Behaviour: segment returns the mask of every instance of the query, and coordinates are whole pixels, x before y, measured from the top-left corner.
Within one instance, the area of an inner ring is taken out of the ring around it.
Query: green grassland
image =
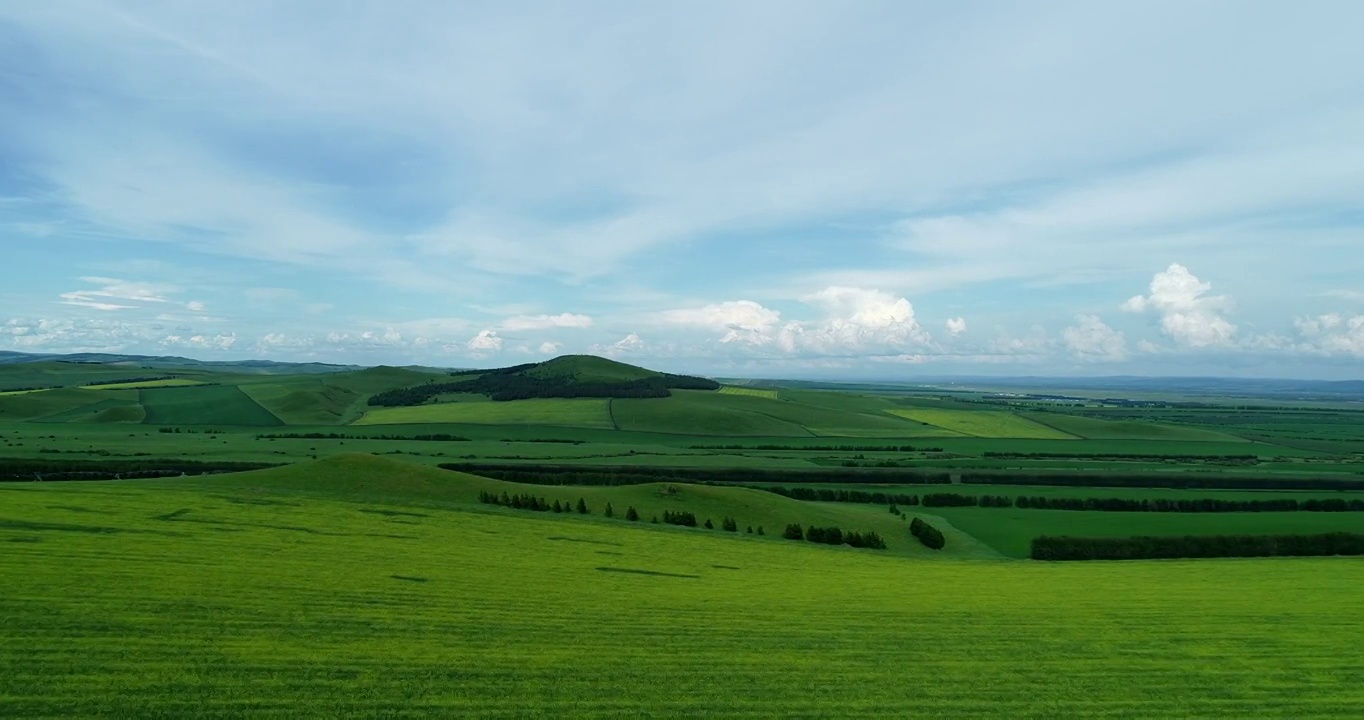
[[[354,425],[424,424],[441,423],[557,425],[596,428],[609,428],[613,426],[607,398],[584,399],[535,399],[498,403],[486,402],[429,404],[409,407],[370,408]]]
[[[1113,439],[1218,442],[1245,442],[1246,439],[1215,430],[1197,427],[1170,425],[1156,422],[1124,420],[1111,420],[1052,412],[1048,413],[1033,412],[1019,414],[1023,418],[1055,429],[1072,436],[1098,440]]]
[[[0,665],[0,716],[284,717],[393,715],[560,717],[732,716],[741,717],[1345,717],[1364,704],[1363,563],[1348,559],[1278,559],[1051,564],[981,559],[949,562],[712,531],[492,508],[467,502],[481,481],[457,474],[406,470],[372,458],[342,458],[308,466],[241,475],[149,481],[0,485]],[[719,502],[698,494],[687,502]]]

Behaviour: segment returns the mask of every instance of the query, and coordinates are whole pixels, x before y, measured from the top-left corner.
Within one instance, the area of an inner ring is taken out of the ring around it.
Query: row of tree
[[[573,512],[584,515],[591,513],[584,499],[580,498],[575,507],[566,502],[562,503],[557,499],[551,503],[544,498],[527,493],[512,495],[506,492],[498,494],[485,491],[481,491],[479,495],[479,502],[517,509],[556,513]],[[611,517],[611,509],[609,503],[606,511],[607,517]]]
[[[1162,462],[1168,461],[1185,463],[1192,462],[1206,462],[1226,464],[1255,464],[1259,462],[1258,456],[1249,454],[1197,455],[1134,453],[1087,453],[1083,454],[1048,452],[985,451],[982,457],[996,459],[1061,459],[1106,460]]]
[[[919,447],[911,445],[792,445],[767,444],[747,445],[730,444],[732,445],[691,445],[689,449],[708,450],[749,450],[772,451],[816,451],[839,452],[943,452],[941,447]]]
[[[1364,555],[1364,534],[1335,532],[1315,535],[1234,535],[1103,538],[1088,538],[1041,536],[1033,539],[1031,546],[1031,558],[1038,560],[1106,560],[1241,557]]]
[[[920,499],[918,495],[908,494],[825,488],[763,486],[763,490],[797,500],[820,502],[839,502],[873,504],[889,504],[920,505]]]
[[[1024,472],[1011,471],[1007,472],[965,472],[960,475],[960,481],[965,484],[1060,486],[1071,487],[1124,487],[1143,488],[1283,490],[1364,490],[1364,479],[1342,479],[1319,477],[1249,477],[1200,473],[1092,473]]]
[[[165,477],[240,472],[277,467],[278,463],[223,461],[198,461],[156,458],[113,460],[72,460],[41,458],[0,458],[0,481],[100,480]]]
[[[519,464],[511,467],[500,463],[441,463],[440,468],[522,483],[549,485],[623,485],[673,481],[685,481],[723,485],[758,483],[782,484],[789,483],[845,483],[901,485],[950,484],[951,474],[939,471],[917,471],[913,472],[848,469],[831,467],[799,470],[785,469],[678,467],[644,469],[616,466],[596,466],[553,464]]]
[[[443,394],[459,393],[482,394],[495,401],[510,401],[535,398],[659,398],[671,396],[671,389],[704,390],[716,390],[721,386],[713,380],[688,376],[665,374],[643,378],[610,382],[581,382],[569,376],[537,376],[518,372],[487,372],[451,382],[431,382],[410,387],[389,390],[372,395],[367,402],[372,406],[417,406]]]
[[[921,503],[927,507],[988,507],[1080,511],[1127,512],[1203,513],[1284,512],[1364,512],[1364,499],[1329,498],[1300,500],[1292,498],[1278,498],[1259,500],[1239,500],[1212,498],[1182,499],[1149,498],[1133,499],[1102,497],[1080,498],[1068,497],[1018,496],[1014,498],[1003,496],[982,495],[978,496],[955,493],[933,493],[922,496]]]
[[[306,432],[308,433],[284,433],[256,434],[255,439],[318,439],[341,440],[372,440],[397,441],[457,442],[471,441],[466,437],[444,433],[409,435],[392,435],[388,434],[374,435],[355,435],[339,433]]]
[[[934,550],[942,550],[945,546],[945,537],[941,531],[916,516],[910,523],[910,533],[925,546]]]
[[[855,548],[886,549],[886,545],[883,538],[877,533],[873,531],[865,532],[845,531],[837,527],[818,527],[812,526],[806,529],[799,524],[793,523],[787,525],[783,533],[783,538],[791,540],[800,540],[831,545],[848,545]]]

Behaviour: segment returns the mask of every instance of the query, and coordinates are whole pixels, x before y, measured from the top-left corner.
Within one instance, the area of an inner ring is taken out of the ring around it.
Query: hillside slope
[[[929,551],[908,534],[906,519],[889,514],[884,507],[831,503],[808,503],[749,488],[663,483],[611,487],[547,486],[520,484],[411,464],[378,456],[353,453],[266,470],[188,479],[137,481],[144,485],[202,488],[208,490],[249,490],[260,493],[304,494],[327,498],[401,505],[476,505],[490,512],[527,513],[478,504],[480,493],[530,494],[568,507],[583,499],[591,510],[590,516],[547,514],[571,522],[603,522],[603,511],[609,502],[619,523],[632,505],[641,516],[640,524],[662,530],[681,531],[664,525],[653,525],[649,520],[668,511],[694,512],[700,524],[709,518],[717,528],[713,532],[726,535],[719,528],[724,517],[733,517],[743,535],[748,527],[763,527],[767,537],[781,543],[780,534],[788,523],[822,527],[835,526],[845,530],[878,532],[886,540],[890,554],[924,557],[998,557],[991,549],[929,514],[922,516],[943,527],[948,536],[948,548],[941,552]]]

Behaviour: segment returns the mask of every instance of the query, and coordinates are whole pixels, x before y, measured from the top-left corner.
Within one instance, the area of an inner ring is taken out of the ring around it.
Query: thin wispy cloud
[[[0,296],[0,349],[186,350],[209,356],[466,365],[509,361],[515,356],[596,350],[691,370],[888,372],[1165,372],[1263,364],[1264,373],[1341,374],[1341,360],[1361,357],[1349,323],[1361,313],[1364,163],[1364,8],[1346,1],[1300,6],[1243,3],[843,4],[808,2],[469,5],[430,2],[352,3],[343,14],[319,0],[283,4],[78,1],[0,5],[0,238],[19,277]]]

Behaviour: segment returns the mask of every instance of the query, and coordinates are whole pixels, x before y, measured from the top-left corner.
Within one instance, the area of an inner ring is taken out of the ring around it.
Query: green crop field
[[[466,501],[478,481],[457,474],[408,471],[382,461],[342,458],[283,471],[172,480],[0,485],[0,664],[0,714],[7,716],[366,716],[408,713],[447,716],[1040,717],[1346,717],[1364,703],[1364,597],[1364,563],[1347,559],[1281,559],[1053,564],[994,560],[925,560],[879,552],[606,519],[503,510]]]
[[[1074,439],[1074,435],[1024,418],[1012,413],[997,411],[899,407],[887,410],[890,414],[931,425],[964,435],[991,438],[1060,439]]]
[[[376,408],[368,410],[354,425],[421,424],[441,423],[558,425],[596,428],[612,428],[611,416],[606,399],[537,399],[503,402],[444,403],[406,407]]]
[[[778,400],[778,390],[767,388],[760,388],[725,385],[718,392],[724,394],[747,396],[763,398],[773,400]]]
[[[234,385],[206,385],[197,387],[140,389],[140,401],[146,412],[145,423],[161,425],[220,425],[266,427],[281,425],[281,421],[254,401]]]
[[[1021,417],[1070,435],[1097,440],[1122,439],[1141,440],[1162,440],[1192,442],[1244,442],[1244,438],[1211,429],[1140,421],[1107,420],[1060,413],[1035,413],[1023,413]]]
[[[167,387],[185,387],[203,385],[204,381],[181,378],[169,378],[168,379],[117,383],[108,383],[84,387],[83,389],[101,391],[127,389],[160,388]]]

